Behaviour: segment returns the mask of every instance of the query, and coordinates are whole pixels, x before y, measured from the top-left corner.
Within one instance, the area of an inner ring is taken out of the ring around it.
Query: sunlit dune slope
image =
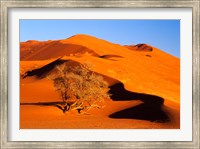
[[[91,36],[85,35],[76,35],[69,38],[62,40],[41,42],[33,41],[29,41],[25,43],[21,43],[22,46],[21,51],[22,54],[21,59],[21,70],[20,68],[21,75],[27,71],[39,68],[59,58],[67,60],[72,60],[81,63],[87,63],[92,66],[92,69],[96,72],[105,75],[123,82],[126,88],[133,91],[142,92],[159,95],[175,102],[179,102],[179,97],[180,69],[179,71],[180,63],[179,58],[170,55],[152,46],[152,51],[148,51],[144,50],[143,51],[131,50],[125,46],[120,45],[111,43]],[[35,52],[23,55],[24,52],[28,50],[24,48],[29,46],[29,50]],[[77,46],[84,47],[78,50]],[[90,52],[89,52],[84,49],[90,49]],[[74,47],[71,45],[75,45]]]

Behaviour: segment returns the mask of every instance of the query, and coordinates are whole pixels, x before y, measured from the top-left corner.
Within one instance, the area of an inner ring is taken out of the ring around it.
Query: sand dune
[[[136,51],[140,51],[143,52],[141,51],[145,52],[143,51],[149,52],[153,51],[153,49],[150,45],[144,44],[138,44],[136,45],[125,45],[125,47],[131,50]]]
[[[20,43],[20,90],[20,97],[21,109],[20,113],[21,123],[21,128],[180,128],[180,123],[180,59],[164,52],[152,46],[144,44],[139,44],[135,46],[123,46],[118,44],[114,44],[107,41],[90,36],[79,34],[63,40],[49,41],[42,42],[33,40]],[[103,76],[105,80],[109,83],[111,95],[111,101],[105,101],[105,109],[99,110],[94,109],[90,111],[90,115],[79,115],[75,111],[64,115],[61,110],[55,104],[62,101],[53,86],[53,82],[46,77],[50,74],[56,73],[55,67],[64,63],[69,66],[73,66],[83,64],[87,64],[91,66],[91,71]],[[29,117],[30,113],[32,116],[31,120]]]

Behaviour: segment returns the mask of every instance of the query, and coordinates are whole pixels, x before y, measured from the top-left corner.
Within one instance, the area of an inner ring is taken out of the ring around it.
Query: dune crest
[[[131,50],[136,51],[144,51],[148,52],[149,50],[149,52],[153,51],[153,49],[150,45],[144,44],[139,44],[135,45],[126,45],[124,46]]]

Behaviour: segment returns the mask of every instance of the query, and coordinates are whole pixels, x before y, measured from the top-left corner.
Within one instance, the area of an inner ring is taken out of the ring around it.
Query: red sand
[[[74,111],[69,112],[65,114],[57,107],[31,104],[30,103],[39,103],[57,102],[62,101],[53,86],[53,82],[47,79],[45,74],[39,78],[35,76],[30,76],[20,80],[20,128],[102,128],[176,128],[180,128],[180,59],[170,55],[152,46],[152,51],[142,50],[133,50],[127,47],[112,43],[86,35],[76,35],[65,40],[49,41],[42,42],[36,41],[31,41],[20,43],[21,58],[20,65],[20,74],[23,75],[28,71],[43,68],[57,59],[60,58],[64,61],[70,60],[80,63],[86,63],[92,66],[92,71],[99,73],[110,78],[109,80],[110,86],[114,84],[116,79],[124,85],[125,90],[133,92],[136,94],[143,93],[147,95],[147,102],[151,100],[149,95],[155,95],[155,100],[159,97],[164,99],[164,104],[162,107],[162,111],[169,117],[170,121],[162,123],[133,118],[125,118],[126,114],[123,118],[110,118],[109,115],[128,108],[135,107],[132,111],[136,110],[137,104],[141,110],[137,113],[143,114],[146,109],[141,109],[144,106],[139,106],[142,102],[140,99],[136,100],[126,100],[124,95],[120,101],[109,100],[105,102],[105,107],[102,109],[94,109],[88,112],[88,115],[81,115]],[[22,105],[25,103],[29,103],[31,105]],[[47,73],[53,73],[52,69]]]

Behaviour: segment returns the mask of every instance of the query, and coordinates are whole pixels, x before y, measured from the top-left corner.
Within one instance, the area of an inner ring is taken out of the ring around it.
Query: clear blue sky
[[[63,39],[67,38],[76,34],[87,34],[99,38],[104,39],[111,42],[116,43],[123,45],[137,44],[142,43],[146,43],[156,47],[160,49],[177,57],[180,57],[180,20],[20,20],[20,41],[35,40],[41,40],[39,41],[50,40]]]

